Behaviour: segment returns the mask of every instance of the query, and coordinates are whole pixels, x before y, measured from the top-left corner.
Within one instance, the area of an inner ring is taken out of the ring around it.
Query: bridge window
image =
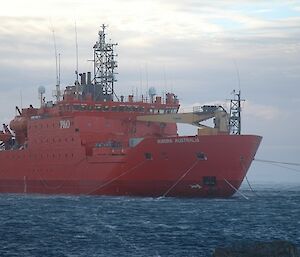
[[[73,109],[76,110],[80,110],[80,106],[78,105],[73,105]]]

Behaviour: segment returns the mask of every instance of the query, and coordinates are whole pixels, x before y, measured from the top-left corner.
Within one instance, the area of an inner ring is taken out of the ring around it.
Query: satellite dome
[[[149,96],[152,97],[156,95],[156,91],[155,87],[150,87],[148,91]]]
[[[43,94],[47,91],[46,90],[44,86],[39,86],[38,88],[38,92],[39,94]]]

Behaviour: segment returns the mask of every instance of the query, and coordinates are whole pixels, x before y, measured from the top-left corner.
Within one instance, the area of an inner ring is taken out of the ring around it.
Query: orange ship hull
[[[83,149],[64,149],[71,154],[63,156],[43,156],[27,149],[15,151],[0,151],[1,166],[0,171],[0,192],[11,193],[73,194],[106,195],[149,196],[151,197],[168,196],[199,197],[229,197],[238,189],[246,174],[261,141],[261,137],[250,135],[215,135],[213,136],[152,138],[145,139],[132,148],[112,153],[96,152],[91,156],[87,156]]]

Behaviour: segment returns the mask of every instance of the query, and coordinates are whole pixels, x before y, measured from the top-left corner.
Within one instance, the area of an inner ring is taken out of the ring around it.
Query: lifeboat
[[[5,143],[9,141],[12,137],[12,135],[7,133],[3,133],[3,131],[0,131],[0,141],[4,142]]]
[[[26,131],[27,129],[27,119],[26,117],[22,117],[18,116],[14,118],[10,123],[10,127],[13,131],[17,132]]]
[[[26,117],[18,116],[17,115],[10,123],[10,128],[15,132],[16,136],[16,141],[20,144],[24,144],[27,136],[27,124],[28,120]]]

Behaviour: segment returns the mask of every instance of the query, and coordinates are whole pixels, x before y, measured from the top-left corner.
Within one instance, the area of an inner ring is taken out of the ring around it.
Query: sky
[[[109,0],[43,0],[10,0],[1,4],[0,15],[0,112],[0,121],[8,123],[15,114],[15,106],[38,106],[39,101],[37,90],[39,86],[45,86],[47,100],[51,100],[56,81],[54,45],[53,34],[55,38],[57,50],[61,57],[61,85],[70,85],[74,83],[76,66],[75,27],[76,22],[78,38],[79,72],[92,71],[92,48],[101,24],[108,24],[107,37],[118,44],[116,49],[118,63],[116,91],[118,95],[139,94],[146,93],[148,87],[155,87],[157,92],[161,94],[167,91],[172,91],[178,95],[182,107],[181,111],[188,111],[193,106],[213,103],[227,104],[233,89],[240,90],[244,99],[242,115],[242,133],[264,136],[256,157],[258,159],[300,163],[300,107],[300,1],[257,1],[229,0],[225,1],[179,0]],[[248,173],[249,182],[300,183],[300,167],[292,166],[288,169],[254,161]],[[195,129],[181,125],[180,132],[184,134],[190,132],[194,133]]]

